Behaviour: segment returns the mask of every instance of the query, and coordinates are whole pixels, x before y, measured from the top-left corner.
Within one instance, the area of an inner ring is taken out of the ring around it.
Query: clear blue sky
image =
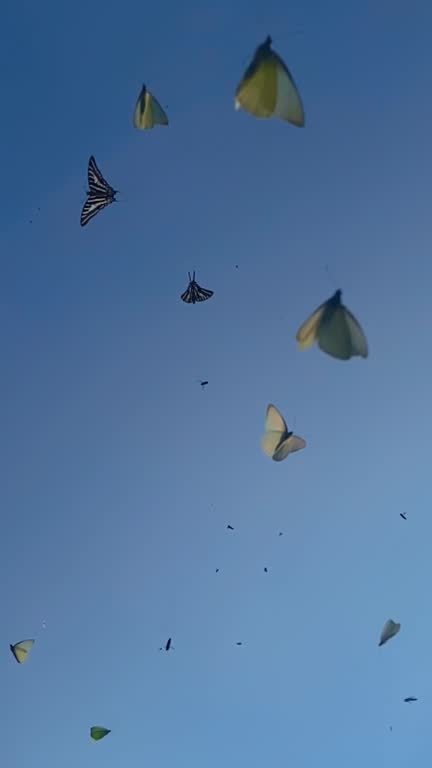
[[[0,33],[2,83],[0,332],[1,336],[0,418],[2,531],[0,536],[1,608],[0,765],[10,768],[240,768],[405,766],[430,758],[431,680],[430,520],[431,264],[431,8],[429,2],[370,1],[220,2],[33,3],[23,0],[6,9]],[[255,49],[268,33],[295,77],[306,108],[304,131],[277,121],[261,121],[233,110],[234,90]],[[312,310],[338,288],[363,327],[370,345],[370,359],[340,363],[314,349],[298,352],[294,333]],[[280,465],[270,461],[259,448],[267,403],[274,402],[309,446]],[[89,155],[93,154],[119,199],[82,230],[79,225]],[[168,111],[170,127],[141,133],[132,129],[133,106],[144,81]],[[215,296],[205,304],[188,307],[179,300],[190,269]],[[17,666],[8,645],[29,636],[37,639],[28,665]],[[389,618],[402,622],[401,633],[382,649],[377,646],[381,626]],[[88,730],[93,723],[113,729],[104,742],[91,743]],[[157,649],[171,635],[175,651],[166,655]],[[421,698],[415,705],[401,703],[408,694]],[[199,377],[211,383],[201,392]]]

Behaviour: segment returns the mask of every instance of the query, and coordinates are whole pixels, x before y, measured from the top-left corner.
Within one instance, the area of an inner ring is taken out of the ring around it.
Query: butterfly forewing
[[[182,301],[186,303],[190,303],[194,304],[198,302],[202,302],[207,300],[213,296],[214,292],[209,289],[205,289],[198,285],[198,283],[192,278],[186,290],[182,293],[180,297]]]
[[[95,158],[91,155],[88,165],[88,181],[89,189],[87,193],[87,199],[83,207],[80,220],[81,226],[85,226],[94,216],[104,208],[115,201],[115,196],[117,192],[108,184],[102,175],[96,163]]]

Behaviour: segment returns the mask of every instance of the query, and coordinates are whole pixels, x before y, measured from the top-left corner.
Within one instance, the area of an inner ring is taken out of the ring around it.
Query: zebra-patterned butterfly
[[[116,201],[115,196],[118,191],[112,188],[105,180],[96,164],[95,158],[91,155],[88,165],[88,183],[89,189],[87,192],[87,199],[82,209],[80,222],[81,226],[85,226],[96,214],[108,205]]]
[[[190,303],[195,304],[196,302],[200,302],[205,301],[212,297],[214,292],[211,290],[203,288],[195,281],[195,270],[191,278],[191,273],[188,273],[189,279],[189,284],[185,292],[181,294],[181,300],[186,303]]]

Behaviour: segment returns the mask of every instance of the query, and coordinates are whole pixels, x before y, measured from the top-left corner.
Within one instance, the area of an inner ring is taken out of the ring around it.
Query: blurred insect
[[[401,624],[397,623],[390,619],[385,623],[385,624],[382,630],[379,643],[379,646],[381,646],[396,635],[400,630]]]
[[[164,650],[168,652],[170,649],[174,650],[174,648],[172,645],[172,638],[168,638],[168,639],[165,645],[159,649],[160,651]]]
[[[216,568],[216,573],[218,573],[220,569],[218,568]]]
[[[232,530],[234,530],[234,527],[229,524],[227,525],[227,529]]]
[[[200,384],[202,389],[204,389],[204,387],[208,385],[209,382],[207,381],[201,381],[200,379]]]
[[[281,537],[279,536],[283,536],[283,532],[279,532],[278,536]]]
[[[267,573],[268,573],[268,568],[266,567],[264,567],[264,572]]]
[[[404,702],[409,703],[418,701],[419,700],[415,697],[408,697],[404,699]]]
[[[111,730],[103,727],[98,726],[94,726],[90,728],[90,735],[93,740],[98,741],[102,739],[111,732]]]
[[[143,85],[135,107],[133,123],[135,128],[140,129],[152,129],[155,125],[168,126],[168,117],[155,97],[147,90],[145,85]]]
[[[29,654],[35,642],[34,638],[20,641],[13,645],[10,645],[10,649],[16,660],[19,664],[25,663],[28,659]]]
[[[237,647],[238,646],[241,646],[242,644],[242,642],[240,641],[238,642],[236,642]]]
[[[207,300],[213,296],[214,292],[209,289],[205,289],[198,285],[195,279],[195,270],[192,275],[188,272],[189,280],[189,284],[185,292],[181,294],[180,298],[183,302],[195,304],[197,302],[202,302]]]
[[[266,39],[256,50],[251,63],[247,69],[236,91],[235,98],[235,106],[237,110],[242,108],[257,118],[263,118],[278,117],[298,127],[303,127],[305,120],[301,98],[293,78],[287,67],[279,55],[271,48],[272,38],[268,35]]]
[[[405,520],[407,520],[406,514],[402,513],[400,513],[400,517],[404,519]]]
[[[83,228],[97,213],[107,206],[116,201],[115,195],[119,192],[109,185],[102,175],[96,163],[94,156],[91,156],[88,164],[88,183],[89,189],[86,194],[88,198],[84,204],[81,214],[80,223]]]
[[[368,347],[366,338],[357,320],[347,308],[342,304],[341,299],[342,294],[341,290],[337,290],[334,295],[318,307],[299,329],[296,336],[300,349],[305,349],[317,342],[320,349],[332,357],[342,360],[347,360],[355,356],[368,357]]]

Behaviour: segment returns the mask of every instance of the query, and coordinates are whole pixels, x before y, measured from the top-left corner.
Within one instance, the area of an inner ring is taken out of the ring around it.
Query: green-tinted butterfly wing
[[[105,737],[105,736],[111,732],[111,730],[103,727],[97,726],[93,726],[90,730],[90,735],[92,739],[96,741],[100,740]]]

